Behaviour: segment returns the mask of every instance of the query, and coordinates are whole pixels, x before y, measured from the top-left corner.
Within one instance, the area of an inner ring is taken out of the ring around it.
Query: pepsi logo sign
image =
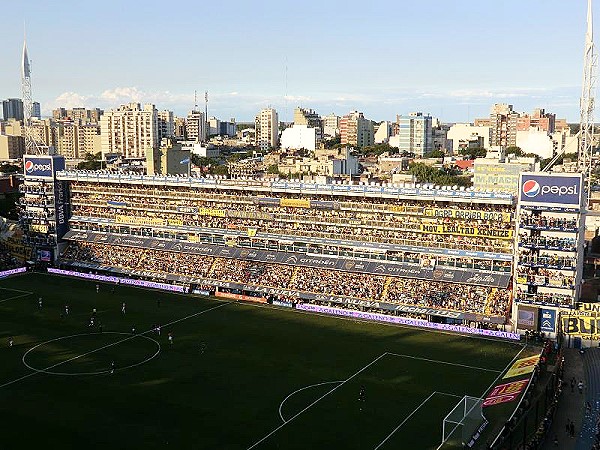
[[[31,160],[27,160],[24,165],[25,171],[26,173],[30,174],[34,172],[41,171],[51,171],[51,164],[36,164],[32,161]]]
[[[540,193],[541,189],[541,188],[538,182],[534,180],[528,180],[523,183],[522,191],[523,190],[524,195],[531,198],[536,196]]]

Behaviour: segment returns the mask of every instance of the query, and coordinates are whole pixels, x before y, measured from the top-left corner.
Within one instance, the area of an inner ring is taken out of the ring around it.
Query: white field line
[[[462,396],[454,394],[439,391],[435,391],[428,397],[414,410],[379,444],[374,450],[378,449],[394,434],[409,420],[412,415],[413,415],[436,394],[454,397],[457,398],[463,398]]]
[[[153,327],[152,329],[146,331],[138,334],[135,334],[123,339],[96,349],[60,362],[40,370],[40,372],[33,372],[14,380],[0,385],[0,388],[10,385],[39,373],[44,372],[66,363],[102,350],[127,341],[136,337],[137,336],[146,334],[154,331]],[[200,315],[230,304],[232,302],[226,302],[218,305],[173,321],[161,326],[164,328],[180,322]]]
[[[31,291],[22,290],[10,288],[2,287],[0,287],[0,290],[7,290],[15,292],[25,293],[29,294],[33,294],[33,292]]]
[[[383,446],[388,439],[399,429],[423,406],[436,394],[436,391],[434,391],[424,400],[393,430],[392,431],[389,435],[375,447],[374,450],[378,450],[381,446]]]
[[[361,373],[369,367],[374,364],[386,355],[386,353],[382,353],[382,354],[367,364],[345,380],[343,381],[321,396],[293,416],[287,421],[277,427],[262,438],[250,446],[247,450],[251,450],[289,423],[316,404],[355,377]]]
[[[297,393],[310,388],[328,384],[339,384],[343,382],[343,381],[339,380],[341,381],[331,381],[323,382],[306,386],[301,388],[294,391],[286,397],[285,398],[280,404],[279,409],[279,414],[281,419],[283,423],[287,422],[284,418],[282,412],[282,408],[284,404],[289,398],[293,396]]]
[[[450,362],[419,357],[404,354],[400,354],[389,352],[387,354],[399,357],[407,358],[429,362],[434,363],[454,366],[472,369],[497,373],[502,373],[502,371],[480,367]]]
[[[4,299],[0,300],[0,304],[1,303],[8,301],[13,300],[24,297],[32,295],[32,293],[23,293],[25,294],[18,295]]]

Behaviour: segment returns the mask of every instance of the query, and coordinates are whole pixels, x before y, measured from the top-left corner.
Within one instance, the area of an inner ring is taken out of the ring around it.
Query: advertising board
[[[519,190],[519,201],[524,204],[533,203],[555,205],[581,205],[582,193],[582,176],[579,174],[571,174],[564,176],[551,173],[522,173],[520,177]]]

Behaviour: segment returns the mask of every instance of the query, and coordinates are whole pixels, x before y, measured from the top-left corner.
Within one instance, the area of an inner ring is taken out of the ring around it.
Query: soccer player
[[[96,292],[99,293],[99,286],[100,288],[99,284],[96,284]]]
[[[113,374],[114,374],[115,368],[116,366],[114,361],[115,360],[111,361],[111,366],[110,373]]]
[[[39,297],[38,302],[39,309],[42,309],[43,304],[42,301],[42,297]]]
[[[365,402],[365,388],[362,384],[360,388],[358,400],[360,405],[360,411],[362,411],[364,402]]]
[[[123,315],[126,314],[126,303],[124,302],[123,301],[121,311]]]
[[[170,346],[174,345],[173,344],[173,336],[171,332],[169,332],[168,335],[168,341]]]
[[[14,344],[13,338],[11,335],[8,339],[8,345],[9,347],[13,347],[13,342]]]
[[[135,325],[133,325],[131,330],[131,334],[136,334],[136,329]]]
[[[68,317],[69,313],[69,306],[67,303],[64,308],[65,312],[65,316],[66,314]]]

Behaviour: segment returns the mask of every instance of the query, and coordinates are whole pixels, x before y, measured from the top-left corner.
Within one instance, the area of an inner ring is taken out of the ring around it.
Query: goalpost
[[[442,442],[438,448],[440,448],[446,444],[456,445],[462,447],[468,443],[479,430],[482,424],[487,424],[487,420],[483,414],[482,405],[484,399],[468,396],[464,396],[443,420],[443,438]]]

